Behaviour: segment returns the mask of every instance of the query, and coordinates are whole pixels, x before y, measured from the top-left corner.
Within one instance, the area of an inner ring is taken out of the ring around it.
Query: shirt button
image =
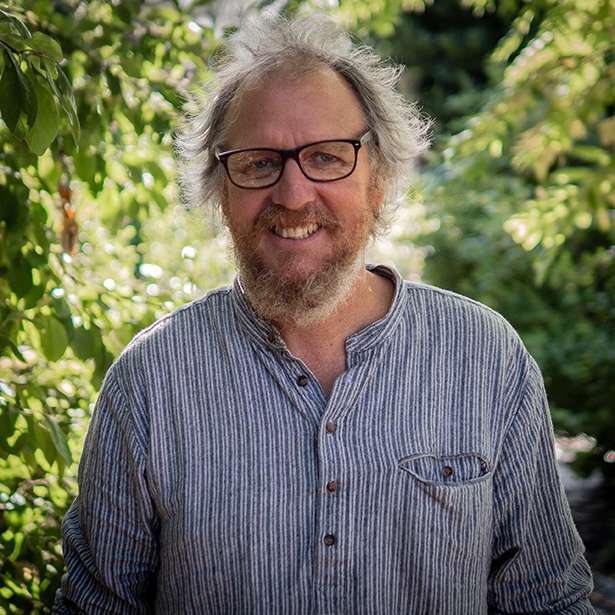
[[[452,476],[453,474],[453,468],[449,466],[444,466],[442,470],[442,472],[443,476],[447,478]]]
[[[333,422],[327,422],[325,426],[325,429],[327,433],[331,434],[335,432],[336,430],[336,424]]]
[[[326,488],[328,492],[333,493],[337,490],[338,486],[338,485],[337,481],[333,480],[331,481],[330,481],[326,484]]]
[[[335,544],[335,536],[331,534],[328,534],[324,536],[324,544],[328,546],[331,546]]]
[[[307,376],[305,375],[300,375],[297,379],[297,384],[302,387],[305,387],[309,382],[309,380]]]

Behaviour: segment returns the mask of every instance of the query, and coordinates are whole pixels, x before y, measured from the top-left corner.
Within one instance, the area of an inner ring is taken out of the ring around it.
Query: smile
[[[287,239],[304,239],[311,236],[321,228],[321,226],[317,224],[311,224],[306,226],[286,228],[275,226],[270,229],[277,236]]]

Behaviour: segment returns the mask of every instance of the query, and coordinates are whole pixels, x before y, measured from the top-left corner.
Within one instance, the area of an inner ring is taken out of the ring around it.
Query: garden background
[[[193,0],[24,0],[0,3],[0,591],[0,613],[48,613],[63,570],[59,522],[76,493],[76,464],[96,395],[107,368],[133,335],[162,315],[233,278],[228,239],[219,220],[203,211],[184,212],[178,202],[172,149],[173,135],[190,92],[208,82],[224,36],[252,12],[328,11],[359,38],[407,66],[402,87],[435,120],[433,150],[421,161],[406,203],[400,209],[389,236],[372,248],[373,260],[395,263],[404,275],[455,290],[492,306],[513,323],[543,370],[558,439],[558,451],[575,516],[600,586],[593,598],[601,613],[615,613],[615,515],[608,499],[615,484],[615,7],[613,0],[403,0],[212,2]]]

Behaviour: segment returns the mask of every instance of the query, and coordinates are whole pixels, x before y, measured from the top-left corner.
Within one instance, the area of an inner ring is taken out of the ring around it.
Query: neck
[[[293,322],[278,321],[273,323],[278,329],[291,353],[302,359],[320,380],[324,390],[328,394],[336,377],[346,369],[345,341],[351,335],[367,325],[385,316],[391,304],[394,293],[394,285],[386,278],[369,272],[363,267],[357,277],[347,298],[330,314],[319,323],[308,326],[299,326]]]

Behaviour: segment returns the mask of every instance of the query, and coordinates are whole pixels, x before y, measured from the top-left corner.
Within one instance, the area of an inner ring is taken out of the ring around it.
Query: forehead
[[[256,84],[249,84],[239,95],[230,114],[225,137],[225,145],[232,147],[264,146],[289,148],[311,141],[333,138],[355,138],[366,128],[365,115],[356,94],[345,79],[329,68],[318,68],[305,74],[293,75],[287,71],[273,74]]]

